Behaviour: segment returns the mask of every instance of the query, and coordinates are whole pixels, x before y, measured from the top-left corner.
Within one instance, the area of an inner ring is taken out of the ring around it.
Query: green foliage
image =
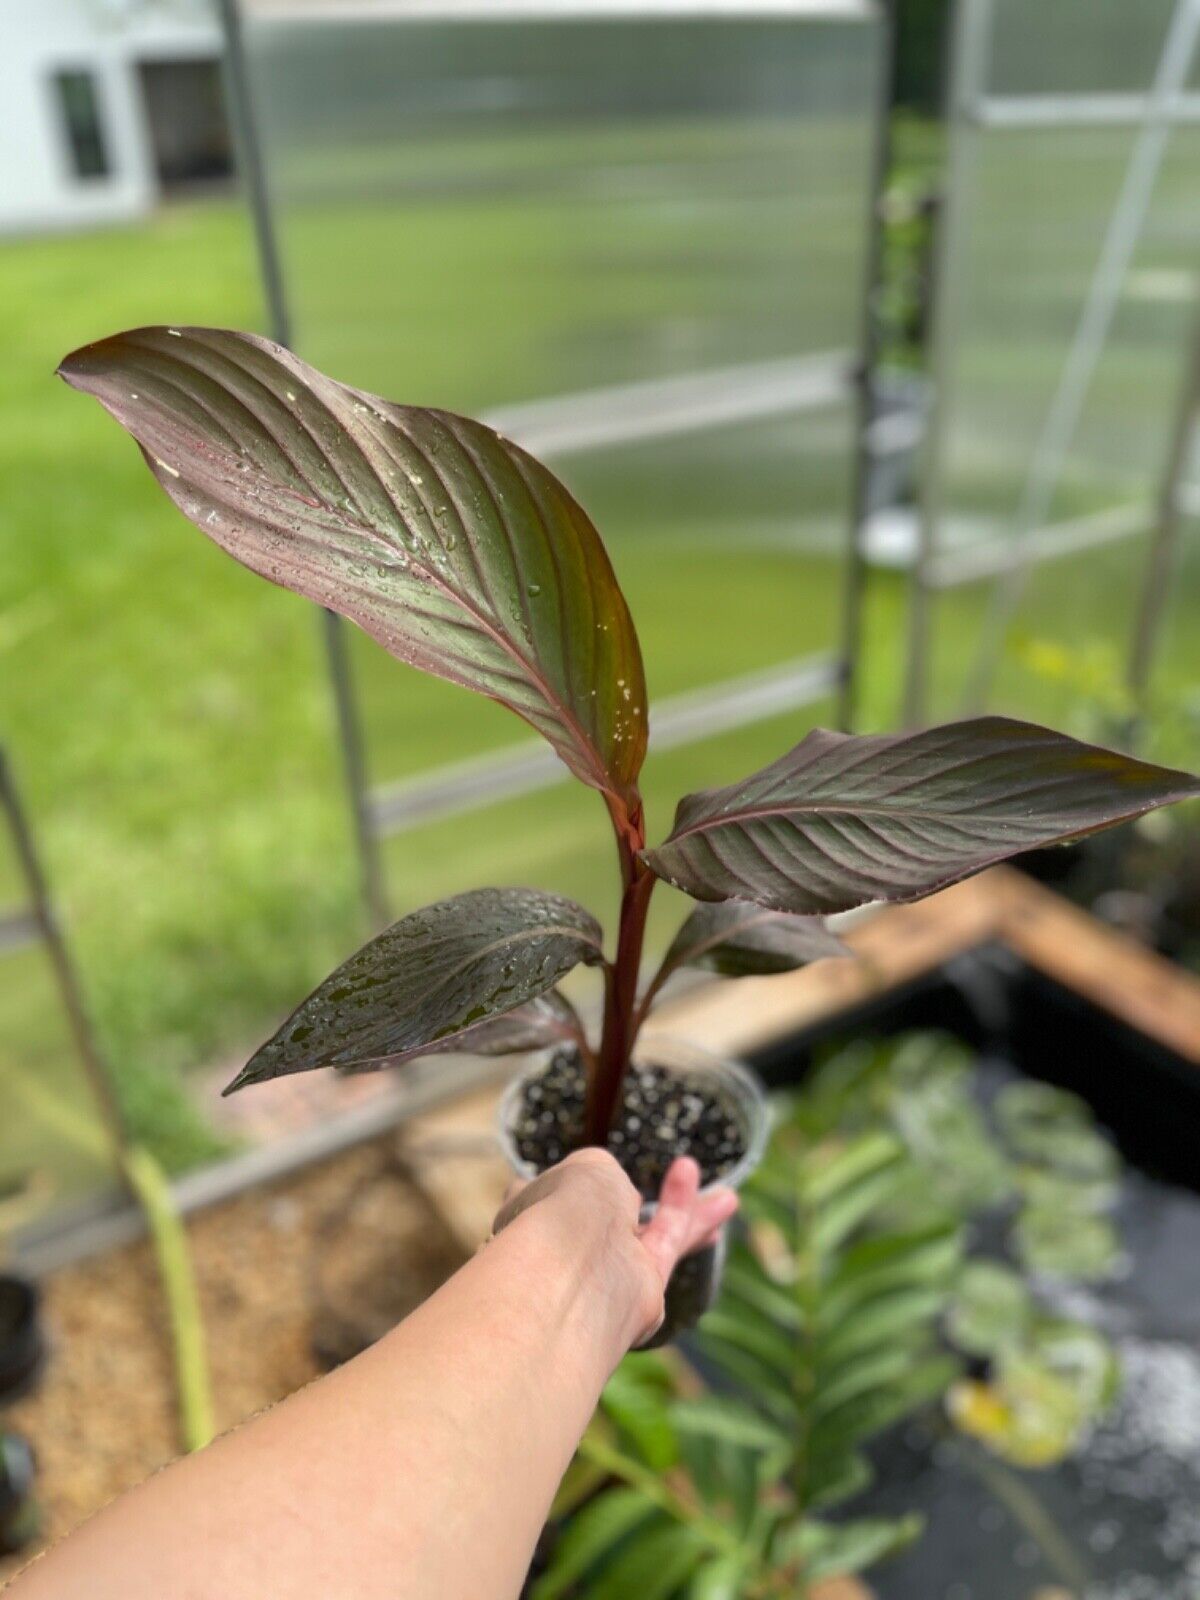
[[[881,1046],[858,1042],[825,1061],[800,1090],[777,1098],[775,1130],[767,1155],[744,1192],[744,1226],[731,1246],[721,1299],[701,1324],[697,1342],[711,1386],[675,1357],[632,1355],[615,1374],[573,1470],[605,1483],[591,1505],[617,1504],[564,1534],[533,1599],[619,1594],[618,1584],[653,1568],[658,1600],[796,1596],[822,1577],[859,1571],[903,1547],[919,1534],[919,1519],[855,1517],[845,1507],[871,1483],[870,1441],[912,1414],[944,1406],[949,1421],[1012,1465],[1038,1468],[1062,1459],[1113,1398],[1119,1376],[1112,1351],[1094,1330],[1047,1313],[1024,1274],[1026,1234],[1052,1191],[1057,1205],[1097,1219],[1114,1194],[1117,1158],[1077,1099],[1033,1082],[1007,1086],[983,1113],[971,1053],[950,1037],[923,1033]],[[1012,1218],[1013,1264],[969,1254],[972,1223],[985,1215]],[[982,1380],[962,1376],[962,1356],[986,1363]],[[1089,1262],[1067,1263],[1067,1276],[1086,1276]],[[630,1533],[639,1498],[647,1513]]]
[[[580,1459],[608,1471],[612,1484],[591,1505],[615,1499],[617,1508],[565,1533],[533,1600],[554,1600],[579,1579],[588,1597],[649,1592],[664,1600],[719,1600],[720,1596],[791,1595],[823,1574],[855,1572],[900,1548],[918,1533],[917,1518],[844,1520],[827,1515],[870,1480],[863,1448],[875,1434],[942,1395],[959,1368],[938,1345],[937,1319],[949,1305],[962,1240],[953,1220],[915,1231],[889,1226],[885,1218],[913,1180],[913,1160],[896,1134],[877,1129],[812,1137],[803,1096],[786,1107],[763,1165],[745,1194],[746,1235],[733,1244],[722,1299],[702,1325],[702,1355],[725,1379],[718,1391],[661,1357],[631,1356],[604,1394],[602,1419],[583,1443]],[[639,1494],[658,1513],[627,1532]],[[611,1517],[612,1539],[589,1537]],[[654,1588],[639,1586],[652,1571]]]
[[[1108,1277],[1116,1263],[1119,1243],[1106,1213],[1115,1201],[1119,1161],[1110,1143],[1098,1132],[1086,1103],[1062,1090],[1032,1081],[1003,1087],[986,1116],[975,1092],[973,1055],[951,1036],[931,1033],[879,1046],[863,1040],[837,1053],[819,1069],[803,1098],[808,1126],[864,1129],[882,1124],[898,1136],[913,1159],[918,1177],[901,1203],[912,1222],[945,1211],[964,1217],[996,1207],[1010,1220],[1009,1242],[1017,1261],[1026,1268],[1087,1282]]]

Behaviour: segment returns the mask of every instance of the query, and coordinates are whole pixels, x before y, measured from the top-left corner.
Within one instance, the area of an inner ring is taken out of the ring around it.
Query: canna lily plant
[[[606,1142],[640,1026],[669,976],[690,965],[733,976],[791,969],[840,950],[822,918],[870,901],[913,901],[1026,849],[1074,839],[1200,792],[1200,780],[1027,723],[989,716],[910,733],[857,736],[816,728],[772,764],[725,787],[684,796],[667,837],[651,845],[638,780],[648,742],[648,703],[638,636],[606,550],[585,511],[547,467],[485,424],[443,411],[396,404],[329,379],[274,343],[243,332],[153,326],[116,335],[73,352],[59,369],[68,384],[96,398],[136,440],[159,485],[200,530],[252,571],[352,620],[400,661],[501,702],[540,732],[579,781],[598,793],[612,829],[622,893],[614,947],[607,953],[598,921],[578,903],[532,889],[476,889],[402,918],[335,970],[240,1071],[230,1089],[321,1066],[363,1071],[450,1049],[508,1053],[561,1042],[586,1063],[585,1143]],[[639,980],[648,906],[660,880],[699,901],[644,990]],[[603,1029],[594,1045],[556,984],[580,962],[600,968],[604,982]]]

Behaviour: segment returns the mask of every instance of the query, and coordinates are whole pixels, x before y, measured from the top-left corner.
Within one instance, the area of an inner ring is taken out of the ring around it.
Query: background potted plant
[[[161,327],[126,332],[75,351],[59,368],[67,383],[96,397],[135,438],[161,487],[201,530],[252,570],[350,618],[400,660],[501,702],[539,730],[576,777],[600,795],[613,832],[622,892],[615,947],[607,954],[600,925],[582,905],[535,889],[477,889],[404,916],[335,971],[248,1062],[230,1089],[317,1067],[367,1071],[449,1048],[501,1052],[549,1048],[508,1103],[510,1142],[530,1168],[548,1165],[578,1143],[610,1144],[649,1200],[672,1156],[690,1148],[709,1182],[740,1171],[763,1137],[764,1101],[744,1073],[719,1065],[680,1072],[653,1054],[634,1056],[641,1025],[665,981],[682,966],[700,965],[734,975],[797,967],[837,948],[820,918],[873,900],[913,900],[1026,849],[1081,836],[1200,791],[1200,781],[1031,725],[991,716],[907,734],[852,736],[816,728],[774,763],[726,787],[684,796],[666,840],[650,848],[638,779],[648,742],[648,704],[638,637],[600,536],[581,507],[549,469],[484,424],[442,411],[395,404],[328,379],[276,344],[243,332]],[[689,917],[645,991],[639,988],[648,905],[660,880],[705,903]],[[555,985],[579,963],[603,974],[603,1026],[595,1043]]]

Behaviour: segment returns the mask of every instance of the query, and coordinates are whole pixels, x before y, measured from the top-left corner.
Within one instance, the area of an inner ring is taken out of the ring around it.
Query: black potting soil
[[[711,1085],[691,1081],[677,1072],[652,1065],[633,1065],[626,1075],[621,1102],[607,1145],[645,1199],[655,1198],[670,1162],[679,1155],[690,1155],[699,1163],[704,1184],[716,1180],[732,1169],[746,1149],[746,1133],[734,1104]],[[513,1133],[520,1158],[543,1170],[583,1143],[585,1072],[580,1056],[564,1050],[556,1053],[541,1073],[527,1080]]]

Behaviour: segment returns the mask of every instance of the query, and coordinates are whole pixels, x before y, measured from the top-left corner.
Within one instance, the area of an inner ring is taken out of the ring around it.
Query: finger
[[[729,1188],[718,1188],[698,1199],[692,1212],[688,1236],[683,1253],[688,1254],[714,1242],[724,1224],[736,1213],[739,1203],[737,1194]]]
[[[665,1283],[679,1258],[686,1248],[700,1183],[700,1168],[691,1157],[680,1157],[673,1162],[664,1179],[655,1216],[641,1234],[642,1244]]]

